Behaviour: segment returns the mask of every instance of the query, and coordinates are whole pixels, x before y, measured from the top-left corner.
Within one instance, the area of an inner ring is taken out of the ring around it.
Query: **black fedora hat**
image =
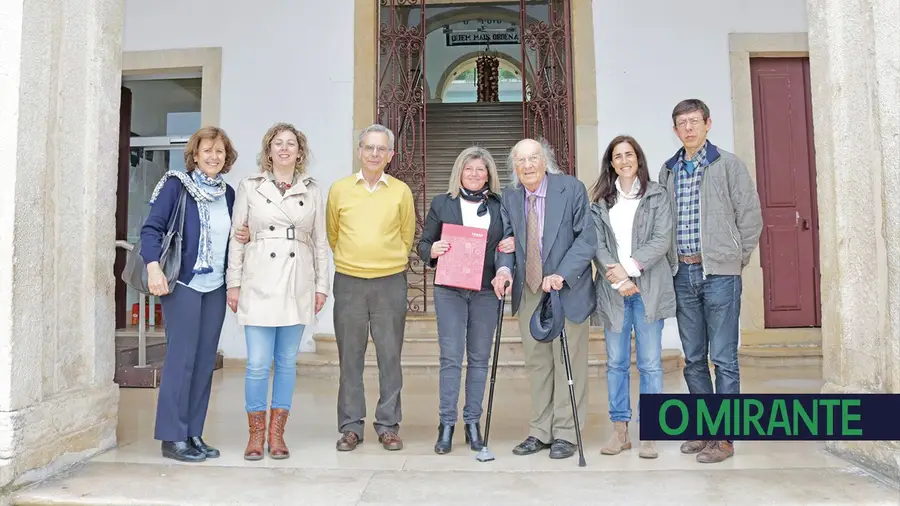
[[[533,338],[540,342],[551,342],[562,333],[564,327],[565,319],[564,313],[558,290],[552,290],[542,294],[541,300],[534,312],[530,320],[530,332]]]

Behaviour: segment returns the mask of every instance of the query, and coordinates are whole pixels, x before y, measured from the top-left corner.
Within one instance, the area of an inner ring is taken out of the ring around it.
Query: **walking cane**
[[[491,417],[493,397],[498,364],[499,352],[501,341],[502,324],[504,315],[505,297],[505,293],[510,284],[508,280],[504,285],[504,296],[500,301],[497,327],[493,353],[493,361],[490,382],[490,386],[486,420],[485,431],[482,448],[476,456],[476,461],[483,462],[493,461],[495,458],[492,453],[488,450],[488,443],[490,431]]]
[[[579,467],[586,467],[583,449],[582,437],[579,424],[572,372],[571,363],[566,334],[564,325],[560,336],[561,344],[561,349],[565,366],[570,396],[570,400],[572,407],[579,454]]]

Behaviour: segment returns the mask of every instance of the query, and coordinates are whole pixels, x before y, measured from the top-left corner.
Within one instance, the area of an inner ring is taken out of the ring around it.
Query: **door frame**
[[[753,112],[753,100],[750,61],[750,57],[809,57],[808,33],[802,32],[784,33],[729,33],[729,56],[731,76],[734,152],[746,165],[752,179],[756,182],[755,143]],[[748,346],[773,343],[772,336],[777,335],[776,343],[793,340],[789,335],[795,335],[797,341],[809,342],[822,340],[819,329],[766,329],[765,322],[764,288],[759,248],[756,248],[742,274],[743,288],[741,302],[741,346]],[[817,206],[815,218],[819,222]]]
[[[372,122],[379,122],[392,129],[396,137],[396,155],[387,171],[407,183],[416,198],[416,231],[417,237],[424,225],[427,208],[427,125],[425,120],[429,101],[427,76],[426,40],[431,30],[436,30],[448,21],[437,22],[426,18],[432,0],[413,0],[388,2],[368,2],[370,9],[356,12],[356,24],[366,23],[376,30],[355,30],[354,115],[354,137]],[[547,129],[561,169],[578,177],[576,160],[579,143],[576,137],[576,113],[581,107],[575,107],[574,60],[575,35],[574,18],[579,15],[571,0],[547,0],[562,4],[562,12],[556,22],[551,14],[549,30],[525,31],[539,22],[528,15],[528,11],[520,0],[520,10],[515,16],[505,13],[511,19],[516,19],[523,33],[524,45],[529,37],[549,41],[539,46],[564,51],[565,67],[561,72],[546,71],[551,79],[564,81],[566,89],[566,105],[561,111],[566,117],[559,122],[553,90],[531,89],[532,100],[525,101],[528,79],[523,78],[523,137],[529,135],[531,121]],[[407,269],[408,283],[407,306],[411,313],[424,314],[433,312],[429,295],[429,269],[412,253]],[[492,9],[485,6],[464,6],[457,12],[446,13],[443,18],[473,19]],[[522,51],[521,71],[524,77],[531,71],[543,75],[544,67],[532,68],[545,62],[530,61],[523,45]],[[375,113],[359,125],[362,104]],[[592,86],[592,103],[587,104],[596,119],[596,89]],[[421,82],[411,81],[407,76],[417,71],[423,76]],[[358,96],[360,83],[366,83],[369,96]],[[411,124],[409,132],[401,132],[400,121]],[[389,67],[382,68],[379,59],[387,58]],[[597,152],[596,123],[592,143]],[[361,47],[370,47],[374,49],[361,56]],[[365,33],[374,36],[370,46],[365,39]],[[592,17],[582,14],[593,30]],[[589,54],[592,69],[578,68],[593,71],[593,50]],[[581,177],[596,178],[592,170]],[[388,16],[382,20],[382,10],[387,10]],[[416,26],[415,30],[407,30],[405,26]],[[380,102],[377,97],[392,97]],[[367,69],[360,70],[360,61]]]
[[[133,76],[141,76],[176,77],[187,72],[199,72],[201,76],[201,125],[219,126],[220,119],[222,59],[222,51],[220,47],[136,51],[123,51],[122,56],[122,78]],[[126,323],[120,312],[126,309],[126,286],[119,278],[119,272],[124,267],[123,254],[117,249],[116,255],[118,259],[113,268],[116,281],[114,300],[117,328],[124,328],[121,324]],[[117,213],[121,212],[119,206],[125,206],[125,212],[127,217],[127,204],[128,172],[120,167],[116,188],[124,189],[126,193],[117,197]],[[130,146],[120,146],[120,155],[129,151]],[[120,136],[120,142],[128,142],[131,134]]]
[[[571,2],[571,25],[570,32],[572,52],[575,148],[575,166],[599,167],[599,157],[597,90],[595,75],[594,28],[593,23],[592,2]],[[357,139],[363,129],[375,122],[377,85],[378,17],[379,3],[368,0],[354,0],[354,26],[353,133],[349,146],[352,150],[352,159],[357,160]],[[587,186],[591,185],[597,176],[593,171],[576,171],[575,176]],[[454,3],[464,3],[468,5],[484,3],[496,3],[496,0],[441,0],[441,4]],[[355,165],[348,170],[348,174],[355,172]]]

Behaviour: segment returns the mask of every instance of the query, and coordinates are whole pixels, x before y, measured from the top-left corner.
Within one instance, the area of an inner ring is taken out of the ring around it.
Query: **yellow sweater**
[[[406,269],[415,234],[415,211],[412,193],[405,183],[387,174],[387,185],[379,183],[376,192],[370,192],[365,183],[354,174],[336,181],[330,189],[327,202],[326,225],[329,244],[333,252],[336,271],[343,274],[363,278],[376,278],[399,273]]]

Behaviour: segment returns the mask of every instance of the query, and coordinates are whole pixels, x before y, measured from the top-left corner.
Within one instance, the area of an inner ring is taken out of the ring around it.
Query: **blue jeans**
[[[606,350],[608,359],[607,368],[607,375],[610,419],[614,422],[626,422],[631,420],[632,412],[630,402],[631,335],[634,328],[638,371],[640,378],[640,393],[645,394],[661,393],[663,388],[662,353],[661,342],[664,320],[658,320],[647,324],[644,304],[639,293],[624,298],[624,320],[621,332],[614,332],[609,329],[605,329]]]
[[[248,353],[245,381],[245,408],[247,412],[267,411],[268,387],[271,365],[274,358],[275,368],[271,408],[290,410],[296,378],[296,360],[305,325],[300,325],[277,327],[245,326],[245,335]]]
[[[446,425],[455,425],[458,418],[458,403],[464,354],[467,358],[467,367],[465,383],[465,401],[463,413],[463,423],[479,423],[483,411],[482,407],[492,346],[498,318],[499,301],[492,290],[475,291],[441,286],[434,286],[434,303],[439,334],[440,361],[439,384],[439,420]]]
[[[715,365],[715,394],[740,394],[740,375],[738,361],[739,322],[741,302],[742,280],[738,275],[708,275],[704,281],[701,265],[680,263],[674,282],[676,297],[676,317],[685,356],[684,378],[691,394],[714,394],[709,368],[709,360]]]

